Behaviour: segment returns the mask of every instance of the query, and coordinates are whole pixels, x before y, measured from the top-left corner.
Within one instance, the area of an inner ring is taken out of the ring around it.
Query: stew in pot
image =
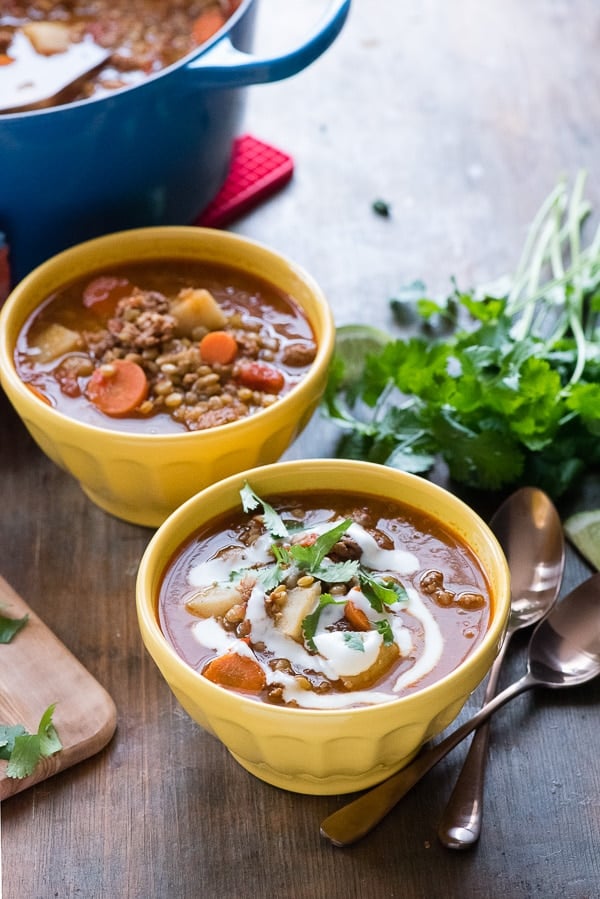
[[[99,69],[77,84],[69,95],[60,99],[62,103],[104,94],[139,83],[148,76],[173,64],[201,45],[220,29],[240,4],[242,0],[129,0],[125,3],[112,0],[3,0],[0,15],[0,87],[2,71],[20,58],[27,58],[33,67],[36,57],[68,58],[70,50],[81,41],[92,42],[111,52],[109,58]]]

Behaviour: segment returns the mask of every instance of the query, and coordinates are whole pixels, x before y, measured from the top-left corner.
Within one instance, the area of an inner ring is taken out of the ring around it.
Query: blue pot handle
[[[279,56],[262,58],[236,49],[227,35],[182,69],[182,74],[186,79],[193,75],[194,86],[216,88],[233,88],[282,80],[295,74],[305,68],[320,56],[331,45],[342,29],[350,8],[351,0],[332,0],[322,19],[318,24],[314,33],[305,43],[291,51]]]

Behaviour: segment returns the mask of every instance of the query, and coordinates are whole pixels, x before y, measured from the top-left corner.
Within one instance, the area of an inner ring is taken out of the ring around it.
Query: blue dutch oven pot
[[[191,223],[210,201],[226,179],[233,145],[241,120],[246,86],[283,80],[308,66],[332,44],[342,28],[350,9],[350,0],[332,0],[313,34],[300,46],[280,56],[261,58],[251,53],[257,0],[244,0],[236,12],[213,38],[192,54],[136,86],[104,96],[62,106],[0,116],[0,229],[8,240],[13,284],[54,253],[81,241],[107,232],[142,226]]]

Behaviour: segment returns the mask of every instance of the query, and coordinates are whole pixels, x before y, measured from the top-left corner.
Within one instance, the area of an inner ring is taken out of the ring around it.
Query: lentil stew
[[[174,555],[164,573],[158,597],[158,615],[164,635],[184,661],[214,683],[269,703],[316,710],[385,703],[429,685],[453,671],[484,638],[491,618],[491,594],[483,569],[465,541],[435,518],[408,505],[375,497],[314,491],[259,499],[247,483],[241,492],[243,511],[235,511],[201,528]]]
[[[291,390],[305,376],[316,356],[317,344],[309,321],[295,300],[262,279],[232,267],[198,261],[173,259],[152,263],[121,264],[75,280],[46,299],[27,320],[16,342],[15,359],[16,371],[31,390],[62,413],[100,427],[139,433],[173,433],[206,429],[234,422],[267,408]]]
[[[109,58],[102,66],[74,85],[72,90],[56,104],[100,96],[125,87],[136,85],[149,76],[175,63],[204,43],[224,25],[240,4],[242,0],[130,0],[126,3],[109,0],[4,0],[0,14],[0,84],[2,68],[22,58],[33,68],[37,59],[52,57],[67,60],[71,50],[82,41],[94,43],[110,52]]]

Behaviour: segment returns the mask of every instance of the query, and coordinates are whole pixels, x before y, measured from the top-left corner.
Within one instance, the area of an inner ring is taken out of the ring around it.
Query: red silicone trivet
[[[253,208],[288,182],[293,175],[293,160],[288,154],[249,135],[244,135],[237,138],[234,143],[231,166],[226,182],[213,200],[197,219],[195,224],[210,227],[224,227],[235,219]]]

